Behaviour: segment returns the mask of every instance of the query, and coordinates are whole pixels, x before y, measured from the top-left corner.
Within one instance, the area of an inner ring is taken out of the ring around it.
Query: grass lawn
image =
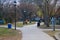
[[[23,22],[18,22],[16,23],[17,27],[23,27]],[[35,22],[31,22],[31,23],[24,24],[24,25],[28,25],[35,24]]]
[[[0,26],[0,40],[21,40],[22,39],[22,35],[21,31],[16,30],[12,29],[2,28]]]
[[[17,30],[5,28],[0,28],[0,37],[7,36],[14,36],[19,32]]]
[[[31,22],[30,24],[29,22],[26,24],[24,25],[30,25],[35,24],[35,22]]]
[[[19,27],[23,27],[23,23],[22,22],[20,23],[20,22],[15,24],[17,25],[15,26]]]
[[[60,32],[60,30],[55,30],[57,31],[44,31],[44,32],[53,37],[54,35],[55,37],[56,33]]]

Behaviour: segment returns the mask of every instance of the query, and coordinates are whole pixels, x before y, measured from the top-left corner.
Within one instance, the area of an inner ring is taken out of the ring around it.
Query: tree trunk
[[[49,4],[47,0],[45,2],[45,4],[44,15],[45,24],[48,28],[49,26],[49,9],[48,4]]]

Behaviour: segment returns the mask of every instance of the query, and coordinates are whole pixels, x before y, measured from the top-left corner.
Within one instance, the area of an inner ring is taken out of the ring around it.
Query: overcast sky
[[[4,3],[4,4],[9,3],[13,3],[15,0],[1,0],[1,3],[5,2]],[[17,3],[19,3],[20,0],[16,0]]]
[[[15,0],[1,0],[2,4],[4,1],[4,4],[9,3],[14,3]],[[55,6],[60,6],[60,0],[58,0],[57,5]],[[19,4],[19,1],[21,0],[16,0],[17,4]],[[54,0],[52,0],[50,4],[53,4],[54,2]]]

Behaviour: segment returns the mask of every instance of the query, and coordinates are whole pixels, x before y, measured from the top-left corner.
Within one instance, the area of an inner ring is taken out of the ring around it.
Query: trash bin
[[[11,29],[12,26],[11,23],[8,23],[8,29]]]

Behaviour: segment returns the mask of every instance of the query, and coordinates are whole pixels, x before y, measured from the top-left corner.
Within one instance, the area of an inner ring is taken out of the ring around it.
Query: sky
[[[2,4],[4,1],[4,4],[9,3],[14,3],[15,0],[1,0]],[[56,5],[56,6],[60,6],[60,0],[58,0],[57,4]],[[18,6],[20,0],[16,0]],[[54,0],[51,0],[51,3],[49,4],[53,4],[54,2]]]
[[[15,0],[1,0],[1,3],[6,4],[7,3],[14,3]],[[19,4],[19,0],[16,0],[17,4]],[[3,2],[4,2],[5,3],[3,3]]]

